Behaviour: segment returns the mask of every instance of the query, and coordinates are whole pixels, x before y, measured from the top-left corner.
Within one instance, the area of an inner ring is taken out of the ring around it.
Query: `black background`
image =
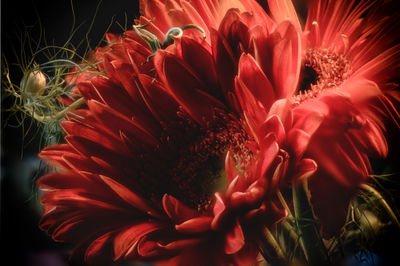
[[[35,133],[35,126],[31,129],[25,137],[23,128],[5,127],[5,123],[10,113],[2,112],[2,141],[1,212],[1,265],[36,266],[65,266],[72,246],[60,243],[56,243],[44,232],[38,228],[38,222],[40,218],[40,206],[34,181],[38,174],[39,161],[36,155],[40,149],[39,144],[40,136]],[[31,32],[32,39],[37,39],[41,28],[46,32],[46,40],[57,45],[63,45],[70,35],[73,19],[73,15],[70,0],[31,0],[27,1],[11,0],[3,0],[1,8],[1,50],[10,65],[10,73],[14,82],[18,83],[21,78],[21,73],[18,67],[14,66],[16,59],[12,50],[20,51],[21,45],[17,37],[27,29]],[[115,22],[125,25],[126,18],[128,26],[132,24],[134,19],[138,14],[138,0],[103,0],[99,5],[99,0],[73,0],[75,14],[76,26],[82,25],[71,40],[75,46],[85,37],[92,22],[94,18],[94,27],[88,34],[92,48],[101,40],[109,25],[111,25],[110,32],[120,33],[121,29]],[[2,111],[8,108],[11,101],[6,99],[2,101]],[[17,124],[15,119],[11,118],[9,125]],[[95,20],[94,16],[98,5],[98,12]],[[83,53],[85,45],[78,52]],[[27,119],[25,126],[31,124]]]

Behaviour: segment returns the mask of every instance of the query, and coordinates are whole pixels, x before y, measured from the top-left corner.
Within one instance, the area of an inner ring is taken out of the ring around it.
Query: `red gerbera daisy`
[[[162,260],[173,257],[168,263],[184,264],[195,259],[200,264],[254,264],[258,252],[257,247],[264,226],[273,224],[285,216],[285,211],[275,198],[275,193],[280,183],[310,175],[317,168],[312,160],[302,158],[307,141],[322,121],[321,113],[298,109],[302,113],[307,112],[306,118],[294,123],[291,117],[299,112],[290,110],[289,101],[284,100],[273,103],[280,93],[279,76],[274,80],[279,89],[274,89],[252,57],[242,54],[237,80],[219,79],[213,57],[221,63],[221,44],[226,45],[218,32],[213,30],[217,49],[212,50],[209,42],[201,40],[200,32],[188,32],[172,46],[153,55],[142,38],[151,37],[149,30],[160,24],[154,23],[147,24],[145,32],[127,31],[122,38],[113,39],[109,46],[96,52],[97,58],[105,61],[99,67],[105,74],[78,81],[79,92],[85,98],[88,108],[77,111],[70,121],[62,123],[68,143],[44,149],[40,156],[65,171],[41,178],[38,183],[42,189],[51,190],[41,198],[46,210],[40,225],[56,239],[81,243],[72,259],[95,263],[110,260]],[[294,45],[299,45],[298,36],[289,23],[283,23],[263,44],[271,43],[271,50],[286,53],[276,44],[294,38]],[[232,10],[222,19],[221,30],[231,21],[242,16],[250,23],[256,23],[257,17],[250,13],[239,14],[237,10]],[[267,85],[261,90],[253,89],[252,75]],[[265,13],[260,13],[266,21],[272,22]],[[257,29],[269,35],[267,28]],[[256,7],[262,11],[256,3],[247,2]],[[274,59],[277,67],[282,61]],[[228,89],[226,81],[233,84]],[[90,226],[96,220],[97,227]],[[289,154],[293,161],[288,162]]]
[[[305,29],[301,30],[301,25],[291,1],[278,1],[270,0],[267,6],[274,23],[255,12],[253,16],[237,9],[231,9],[221,22],[217,32],[211,30],[213,55],[219,75],[221,86],[228,92],[233,86],[234,77],[241,71],[251,78],[247,88],[266,108],[276,99],[285,98],[291,99],[293,108],[312,110],[325,116],[323,124],[311,139],[305,155],[316,160],[320,170],[310,179],[310,187],[315,211],[327,234],[337,234],[344,222],[347,206],[361,184],[367,182],[371,169],[368,157],[387,156],[387,147],[384,131],[384,122],[388,116],[397,123],[399,115],[394,104],[398,102],[399,98],[396,82],[399,65],[398,55],[400,48],[394,33],[398,27],[395,15],[389,17],[385,15],[392,2],[380,3],[369,1],[347,3],[343,1],[309,1],[308,6],[309,11]],[[251,64],[241,68],[239,59],[243,53],[247,53],[254,59]],[[263,123],[262,119],[246,116],[247,124],[256,124]],[[336,198],[338,194],[342,195],[341,199]],[[302,31],[301,38],[297,35]],[[295,121],[303,118],[298,116]]]
[[[377,87],[390,81],[389,77],[363,70],[358,76],[349,70],[349,58],[333,47],[306,48],[307,30],[301,39],[301,28],[291,2],[269,1],[272,20],[257,3],[250,1],[222,1],[142,1],[142,16],[137,31],[129,31],[101,51],[103,74],[78,83],[79,92],[86,100],[87,108],[78,111],[61,125],[67,133],[67,143],[44,149],[40,156],[64,170],[41,178],[38,182],[41,188],[48,190],[41,199],[46,209],[40,225],[59,241],[80,242],[72,261],[109,264],[113,261],[151,260],[184,265],[196,261],[199,265],[254,264],[262,229],[280,220],[286,214],[275,195],[278,188],[310,176],[312,199],[321,223],[332,232],[337,232],[350,197],[367,177],[370,169],[367,154],[386,154],[386,144],[380,119],[365,101],[382,94]],[[398,67],[388,56],[398,50],[394,47],[385,54],[360,62],[371,62]],[[365,34],[381,30],[368,27],[358,29],[367,42]],[[336,192],[345,196],[335,205],[331,201]],[[193,23],[196,27],[182,34],[182,28]],[[359,93],[360,87],[370,92],[365,97]],[[348,19],[360,18],[362,11],[358,11]],[[181,27],[178,35],[169,30],[174,27]],[[204,30],[207,39],[203,39],[198,29]],[[330,4],[340,11],[345,6]],[[363,80],[367,73],[374,82]],[[165,48],[154,53],[154,47]],[[357,11],[362,4],[354,4]],[[168,46],[173,39],[176,44]]]
[[[344,223],[347,206],[361,184],[367,182],[371,169],[368,157],[387,156],[387,145],[384,133],[384,118],[390,117],[397,123],[399,116],[395,107],[399,99],[398,86],[393,82],[398,82],[397,75],[400,65],[399,57],[400,49],[397,38],[398,26],[397,14],[388,15],[388,9],[397,10],[394,2],[358,1],[316,1],[308,2],[308,16],[303,34],[301,79],[293,100],[295,105],[315,107],[315,98],[327,105],[330,113],[312,139],[306,153],[308,157],[315,158],[319,169],[310,179],[310,188],[314,210],[328,233],[337,233]],[[272,16],[278,21],[289,19],[296,25],[301,25],[290,0],[279,3],[275,1],[268,1]]]
[[[265,173],[278,165],[284,164],[284,151],[279,151],[278,144],[282,139],[281,122],[291,118],[286,113],[286,106],[272,109],[267,128],[257,134],[257,141],[248,132],[248,127],[230,111],[216,77],[215,68],[205,69],[201,63],[208,59],[212,62],[209,45],[201,40],[185,37],[177,41],[176,49],[172,46],[165,52],[159,51],[154,57],[141,35],[133,31],[127,31],[122,38],[114,39],[110,45],[98,51],[96,56],[104,61],[99,67],[102,73],[78,81],[77,88],[85,99],[87,107],[77,111],[62,123],[67,143],[46,148],[39,155],[63,171],[40,178],[38,182],[41,189],[46,191],[40,200],[44,205],[44,213],[40,226],[59,241],[80,243],[72,257],[72,263],[103,264],[108,265],[114,261],[132,261],[151,260],[186,265],[195,260],[199,265],[254,264],[258,253],[257,242],[266,222],[272,224],[285,216],[285,211],[275,205]],[[308,168],[309,162],[299,162],[301,173],[315,171],[314,167]],[[253,99],[245,96],[240,97],[242,106],[250,106]],[[192,60],[195,53],[202,53],[202,60],[197,65]],[[229,173],[225,174],[223,162],[225,158]],[[276,172],[277,180],[282,173]]]

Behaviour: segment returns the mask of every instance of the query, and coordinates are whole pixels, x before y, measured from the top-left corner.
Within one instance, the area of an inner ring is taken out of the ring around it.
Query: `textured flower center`
[[[351,67],[350,60],[345,56],[332,51],[328,49],[311,48],[306,50],[303,56],[303,63],[300,78],[300,84],[297,95],[292,98],[294,104],[298,104],[308,99],[317,97],[322,91],[340,86],[348,77],[351,73]]]
[[[241,127],[239,123],[232,121],[226,124],[221,124],[220,127],[207,130],[190,146],[188,150],[184,151],[177,165],[172,172],[172,183],[175,184],[176,190],[171,192],[176,197],[187,205],[200,211],[207,209],[210,204],[211,196],[220,189],[226,187],[226,178],[224,168],[224,162],[227,151],[230,151],[236,163],[238,170],[243,170],[250,160],[252,153],[249,149],[246,144],[249,140],[247,135]]]

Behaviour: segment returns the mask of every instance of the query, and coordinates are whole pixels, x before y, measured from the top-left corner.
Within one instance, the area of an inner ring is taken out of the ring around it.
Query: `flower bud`
[[[22,82],[21,81],[21,86],[25,92],[26,92],[32,95],[39,96],[43,94],[44,93],[44,89],[46,85],[46,78],[44,74],[40,70],[37,70],[30,72],[28,76],[25,76]]]

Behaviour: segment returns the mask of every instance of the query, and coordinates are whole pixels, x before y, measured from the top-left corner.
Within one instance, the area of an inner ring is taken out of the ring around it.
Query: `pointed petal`
[[[136,194],[125,186],[119,183],[111,178],[104,176],[100,175],[100,177],[104,182],[106,184],[122,199],[137,209],[149,215],[154,217],[163,219],[164,218],[159,212],[159,211],[152,207],[150,203],[146,200]]]
[[[279,116],[275,115],[275,114],[269,117],[268,117],[266,121],[260,126],[258,135],[260,139],[261,138],[265,136],[269,133],[274,133],[276,137],[277,141],[279,145],[283,145],[284,141],[285,141],[286,137],[285,129],[279,117]]]
[[[230,230],[227,234],[225,238],[225,254],[232,254],[236,253],[243,247],[245,243],[244,236],[242,229],[238,221],[236,221],[236,223],[232,230]]]
[[[225,109],[223,104],[204,90],[205,86],[204,84],[187,65],[174,55],[163,52],[157,52],[155,60],[160,63],[156,63],[157,70],[161,78],[168,85],[168,89],[173,96],[184,108],[191,116],[194,120],[200,124],[204,124],[204,120],[209,121],[213,116],[214,108]]]
[[[268,6],[271,12],[273,17],[278,23],[285,20],[289,20],[295,25],[296,29],[300,31],[301,30],[301,26],[295,9],[293,5],[291,0],[268,0]]]
[[[307,158],[303,158],[297,163],[296,172],[293,178],[293,181],[291,182],[296,182],[304,178],[308,178],[314,174],[317,170],[317,164],[314,160]]]
[[[287,131],[292,128],[293,118],[293,113],[291,109],[291,104],[289,100],[285,99],[280,99],[282,100],[278,100],[272,105],[268,114],[268,118],[269,117],[273,115],[277,115],[284,126],[285,130]]]
[[[310,135],[304,131],[303,130],[294,128],[295,129],[291,129],[288,133],[288,144],[296,159],[297,158],[301,158],[303,154],[307,148],[308,145],[310,140]]]
[[[256,99],[260,101],[266,109],[270,109],[269,108],[275,100],[274,90],[269,79],[265,75],[260,68],[258,64],[252,56],[248,54],[242,54],[239,60],[239,69],[238,76],[252,93]]]
[[[175,224],[179,224],[187,220],[189,220],[197,216],[197,211],[190,208],[186,206],[174,197],[166,194],[163,197],[162,201],[164,210],[171,220],[175,222]]]
[[[162,228],[161,224],[156,222],[145,222],[130,226],[125,228],[119,233],[115,236],[113,243],[115,260],[118,260],[123,257],[129,257],[134,251],[135,253],[135,248],[139,240],[144,236],[161,228]]]
[[[214,218],[208,217],[201,217],[197,218],[193,218],[175,226],[175,228],[178,232],[191,234],[194,233],[203,233],[210,230],[211,228],[211,223],[213,219]]]

